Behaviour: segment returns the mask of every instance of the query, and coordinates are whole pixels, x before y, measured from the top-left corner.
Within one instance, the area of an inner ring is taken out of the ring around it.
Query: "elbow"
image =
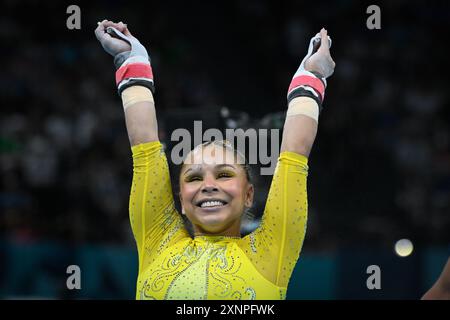
[[[129,137],[130,145],[133,146],[145,143],[151,142],[158,141],[158,137],[154,137],[148,134],[140,134],[142,135],[137,134],[135,135],[129,135]]]
[[[288,142],[283,141],[281,149],[281,152],[288,151],[288,152],[292,152],[303,155],[304,156],[308,158],[312,149],[314,143],[314,139],[302,138],[294,141]]]
[[[131,126],[128,127],[128,135],[131,146],[149,142],[158,141],[159,139],[158,140],[157,130],[150,130],[147,125],[142,124],[141,125],[137,125]]]

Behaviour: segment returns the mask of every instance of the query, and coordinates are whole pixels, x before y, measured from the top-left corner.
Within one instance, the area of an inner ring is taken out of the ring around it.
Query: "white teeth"
[[[206,201],[205,203],[204,201],[201,205],[202,209],[204,207],[209,207],[220,206],[224,205],[224,203],[220,201]]]

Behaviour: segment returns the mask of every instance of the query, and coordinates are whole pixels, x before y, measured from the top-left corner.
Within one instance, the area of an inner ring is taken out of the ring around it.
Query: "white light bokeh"
[[[400,239],[402,240],[398,240],[395,245],[395,251],[398,256],[402,257],[406,257],[410,255],[413,251],[413,246],[412,242],[408,239]]]

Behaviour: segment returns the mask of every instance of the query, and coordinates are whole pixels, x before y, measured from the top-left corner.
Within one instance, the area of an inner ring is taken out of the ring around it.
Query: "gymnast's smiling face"
[[[254,190],[253,186],[248,180],[248,176],[244,168],[239,162],[236,154],[232,149],[216,144],[210,144],[206,146],[200,146],[191,151],[184,162],[180,175],[180,199],[182,207],[182,213],[186,215],[192,224],[195,236],[205,235],[240,236],[241,219],[246,207],[251,207],[253,200]]]

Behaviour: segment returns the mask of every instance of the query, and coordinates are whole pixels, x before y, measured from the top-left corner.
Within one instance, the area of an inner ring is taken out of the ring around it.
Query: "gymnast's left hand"
[[[318,37],[318,41],[314,44],[315,48],[314,49],[315,53],[310,56],[305,62],[304,67],[306,71],[312,72],[318,75],[322,78],[326,78],[330,77],[333,73],[336,65],[330,54],[330,47],[331,41],[330,41],[326,30],[323,27],[320,32],[316,37]]]

